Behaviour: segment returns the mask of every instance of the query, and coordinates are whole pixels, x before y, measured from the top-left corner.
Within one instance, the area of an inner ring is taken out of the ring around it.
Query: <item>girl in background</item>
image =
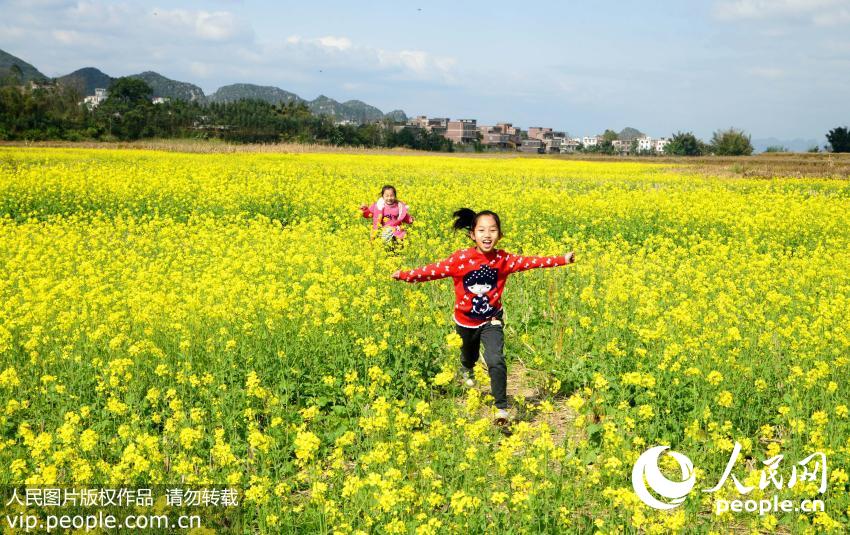
[[[384,185],[381,191],[381,197],[369,207],[363,205],[359,206],[364,218],[372,218],[372,233],[370,239],[374,239],[376,233],[380,235],[386,245],[393,245],[402,241],[407,235],[402,225],[412,223],[413,219],[406,204],[398,199],[395,187],[390,185]]]

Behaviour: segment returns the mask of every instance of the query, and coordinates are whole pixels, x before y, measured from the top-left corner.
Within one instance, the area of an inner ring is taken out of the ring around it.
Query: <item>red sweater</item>
[[[407,282],[422,282],[449,277],[453,277],[456,297],[454,311],[455,322],[464,327],[474,328],[484,324],[501,311],[501,298],[506,280],[509,274],[535,268],[562,266],[567,264],[565,255],[545,257],[515,255],[502,250],[495,250],[485,255],[473,247],[455,252],[447,259],[408,271],[401,271],[398,278]]]

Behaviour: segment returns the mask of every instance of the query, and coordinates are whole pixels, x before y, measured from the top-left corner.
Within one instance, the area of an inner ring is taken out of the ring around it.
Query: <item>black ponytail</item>
[[[496,213],[489,210],[485,210],[477,213],[471,209],[467,208],[462,208],[457,210],[452,214],[455,219],[452,227],[456,230],[466,230],[471,232],[477,223],[478,218],[482,216],[489,215],[495,220],[499,235],[500,238],[502,235],[500,219]]]
[[[470,231],[475,223],[476,217],[476,212],[468,208],[462,208],[457,210],[452,214],[455,219],[453,226],[455,230],[464,230]]]

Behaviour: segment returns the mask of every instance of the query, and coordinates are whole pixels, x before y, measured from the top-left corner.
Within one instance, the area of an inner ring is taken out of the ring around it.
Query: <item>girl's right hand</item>
[[[400,270],[396,270],[392,275],[392,278],[396,280],[399,280],[400,278]]]
[[[566,263],[570,264],[575,262],[575,256],[574,252],[569,252],[564,255]]]

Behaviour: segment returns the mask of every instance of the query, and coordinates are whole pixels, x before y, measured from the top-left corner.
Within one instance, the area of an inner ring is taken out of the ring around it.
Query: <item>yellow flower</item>
[[[724,390],[718,394],[716,401],[721,406],[729,408],[732,404],[733,400],[733,395],[728,391]]]
[[[85,452],[88,452],[93,450],[97,443],[98,439],[96,432],[91,429],[86,429],[81,433],[79,441],[80,449]]]
[[[506,502],[508,498],[508,496],[506,493],[497,491],[492,493],[490,500],[494,505],[500,505]]]
[[[26,461],[19,459],[15,459],[10,466],[10,471],[14,474],[16,478],[20,479],[26,470]]]
[[[644,404],[639,407],[638,411],[638,415],[640,419],[645,420],[652,419],[655,413],[652,405]]]
[[[270,449],[274,442],[273,438],[263,433],[257,429],[252,429],[248,435],[248,442],[251,447],[265,453]],[[298,450],[295,451],[298,457]]]
[[[117,415],[121,415],[125,414],[128,410],[128,406],[124,403],[114,397],[110,397],[108,401],[106,406],[107,410]]]
[[[192,449],[194,443],[202,438],[203,436],[200,430],[189,427],[181,429],[179,436],[180,442],[182,447],[187,450]]]
[[[463,340],[457,333],[453,332],[446,336],[446,342],[447,346],[451,349],[459,349],[463,344]]]
[[[442,386],[450,383],[456,374],[450,370],[444,370],[436,375],[433,380],[433,384],[436,386]]]
[[[297,461],[299,464],[303,465],[310,461],[313,458],[321,443],[319,438],[314,433],[307,431],[302,431],[297,434],[294,442]]]
[[[20,381],[18,377],[17,373],[14,367],[7,367],[0,375],[0,386],[9,387],[14,387],[20,385]]]

